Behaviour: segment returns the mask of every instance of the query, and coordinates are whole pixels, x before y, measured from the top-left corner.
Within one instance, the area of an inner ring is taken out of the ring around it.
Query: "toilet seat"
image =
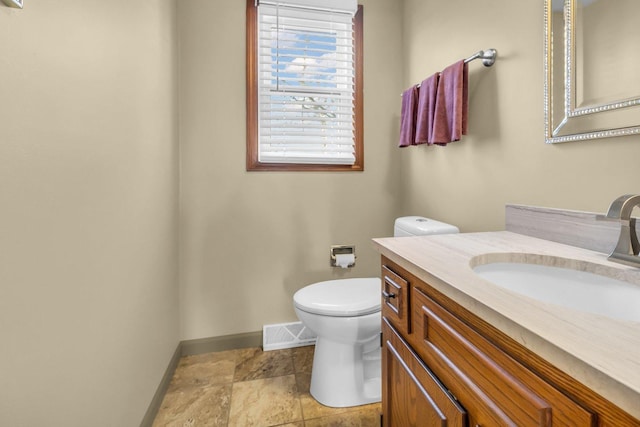
[[[379,278],[354,278],[350,279],[344,279],[325,281],[309,285],[297,291],[294,296],[294,306],[303,311],[320,315],[336,317],[351,317],[368,315],[381,310],[380,292],[381,286]]]

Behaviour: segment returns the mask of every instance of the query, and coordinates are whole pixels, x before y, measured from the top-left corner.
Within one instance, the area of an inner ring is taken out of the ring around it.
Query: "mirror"
[[[640,13],[640,2],[636,0],[545,0],[545,137],[547,144],[636,134],[640,134],[640,71],[640,56],[636,54],[637,46],[640,41],[640,26],[636,24]]]

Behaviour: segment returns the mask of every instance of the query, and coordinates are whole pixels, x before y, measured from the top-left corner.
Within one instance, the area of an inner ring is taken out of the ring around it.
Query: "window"
[[[247,0],[247,170],[306,170],[363,171],[362,20],[362,5],[355,14],[339,9],[350,3],[354,12],[356,8],[355,0]]]

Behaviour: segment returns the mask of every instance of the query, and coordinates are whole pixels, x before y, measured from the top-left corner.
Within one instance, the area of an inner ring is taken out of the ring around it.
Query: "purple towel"
[[[441,73],[438,86],[435,109],[433,132],[433,143],[437,144],[444,145],[450,142],[460,140],[462,134],[466,134],[467,128],[468,92],[468,76],[467,65],[461,60],[448,67]]]
[[[420,85],[417,111],[415,145],[427,143],[430,145],[433,143],[432,138],[436,98],[439,76],[438,72],[423,81]]]
[[[400,130],[399,147],[406,147],[411,145],[415,145],[415,128],[418,92],[416,86],[413,86],[403,92],[402,98],[401,121]]]

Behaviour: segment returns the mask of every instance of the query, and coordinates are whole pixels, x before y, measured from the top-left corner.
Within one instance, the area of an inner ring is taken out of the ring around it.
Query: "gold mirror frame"
[[[579,0],[565,0],[561,14],[553,11],[552,0],[544,0],[545,42],[545,55],[544,59],[545,77],[544,97],[545,107],[545,143],[556,143],[585,140],[640,134],[640,97],[631,97],[613,101],[582,106],[577,106],[576,75],[580,70],[576,70],[576,50],[581,47],[576,45],[577,9]],[[554,46],[554,25],[559,30],[562,23],[562,33]],[[560,17],[564,22],[553,22]]]

